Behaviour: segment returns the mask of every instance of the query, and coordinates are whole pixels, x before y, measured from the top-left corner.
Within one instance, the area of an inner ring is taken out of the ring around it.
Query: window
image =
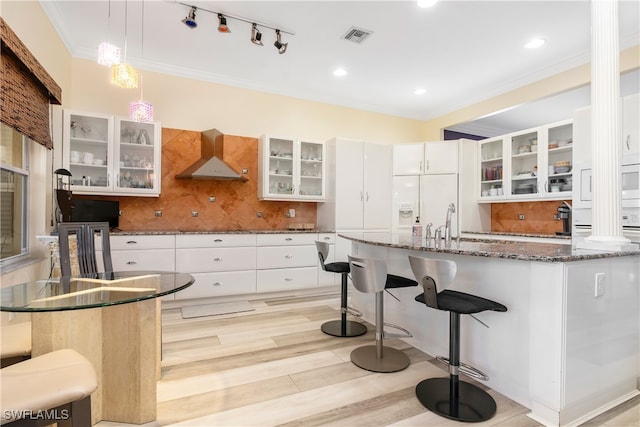
[[[27,197],[29,173],[28,169],[27,138],[7,125],[0,123],[0,260],[4,262],[28,254],[28,237],[27,228],[28,220]]]

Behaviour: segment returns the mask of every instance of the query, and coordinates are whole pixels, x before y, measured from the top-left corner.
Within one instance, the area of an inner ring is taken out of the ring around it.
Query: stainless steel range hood
[[[233,180],[246,181],[248,179],[228,165],[223,160],[223,141],[224,135],[216,129],[212,129],[201,133],[201,157],[194,163],[182,172],[174,177],[177,179],[198,179],[221,180]]]

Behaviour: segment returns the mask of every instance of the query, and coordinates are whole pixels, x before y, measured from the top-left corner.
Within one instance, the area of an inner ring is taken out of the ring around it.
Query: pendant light
[[[144,82],[141,75],[140,78],[140,100],[132,102],[129,106],[129,118],[138,122],[149,122],[153,121],[153,105],[144,100],[143,88]],[[140,54],[141,60],[144,60],[144,0],[142,0],[142,24],[140,28],[141,33]]]
[[[140,83],[141,93],[140,100],[130,103],[129,113],[132,120],[139,122],[149,122],[153,121],[153,105],[145,101],[144,102],[143,89],[143,79],[140,75]],[[144,57],[144,0],[142,2],[142,12],[141,35],[141,61]]]
[[[120,56],[121,52],[119,47],[113,44],[108,41],[103,41],[98,47],[98,53],[97,62],[101,65],[105,66],[110,67],[115,64],[120,64]],[[111,2],[109,0],[108,7],[108,29],[107,33],[108,40],[111,36],[110,31],[111,7]]]
[[[124,62],[117,64],[111,66],[111,82],[117,86],[124,88],[138,88],[138,72],[134,67],[126,63],[127,47],[127,16],[128,14],[127,1],[125,0],[125,30],[124,53]]]

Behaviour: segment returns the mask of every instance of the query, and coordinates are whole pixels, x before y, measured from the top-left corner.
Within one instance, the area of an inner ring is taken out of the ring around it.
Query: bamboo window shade
[[[0,59],[1,86],[0,95],[0,120],[4,123],[51,150],[53,145],[50,132],[49,117],[49,104],[61,104],[61,89],[1,17],[0,20],[0,40],[1,44]]]

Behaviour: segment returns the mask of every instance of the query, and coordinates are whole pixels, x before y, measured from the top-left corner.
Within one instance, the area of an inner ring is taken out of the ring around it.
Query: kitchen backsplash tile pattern
[[[505,232],[533,234],[544,234],[555,235],[556,232],[562,232],[562,221],[558,220],[554,220],[554,216],[557,212],[557,208],[562,205],[562,201],[540,201],[538,202],[529,202],[499,203],[492,204],[491,211],[491,231],[496,232]],[[519,219],[520,214],[525,216],[524,220]]]
[[[74,196],[80,198],[119,200],[122,213],[120,220],[120,229],[127,231],[163,230],[176,231],[255,230],[286,230],[292,224],[309,223],[316,224],[316,203],[260,201],[257,199],[258,169],[258,140],[254,138],[228,135],[224,136],[224,161],[237,170],[248,169],[247,182],[235,181],[185,179],[175,179],[175,175],[181,172],[200,157],[201,132],[166,128],[162,129],[162,184],[160,197],[116,197]],[[295,219],[286,216],[290,209],[295,209]],[[215,197],[215,201],[209,201],[210,196]],[[161,211],[161,216],[156,216],[156,211]],[[262,217],[257,217],[257,212],[262,212]]]

